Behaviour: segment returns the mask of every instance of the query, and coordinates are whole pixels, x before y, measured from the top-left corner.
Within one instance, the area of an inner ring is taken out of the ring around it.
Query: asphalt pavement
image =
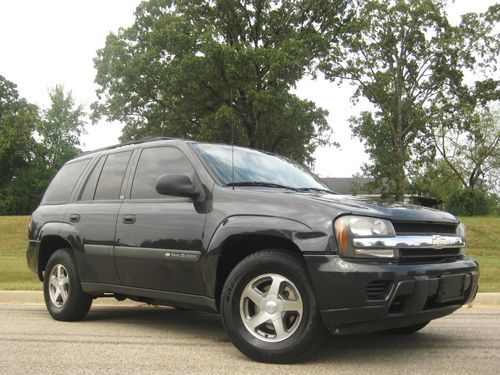
[[[397,336],[381,334],[368,334],[348,336],[329,336],[322,340],[316,352],[307,362],[293,365],[273,365],[257,363],[242,355],[228,340],[217,315],[206,313],[176,310],[172,308],[154,307],[130,303],[124,305],[102,302],[93,306],[85,321],[70,323],[53,321],[42,304],[9,303],[0,301],[0,374],[63,374],[67,373],[78,374],[150,374],[154,373],[179,374],[199,373],[204,374],[341,374],[500,374],[500,308],[496,306],[463,308],[450,316],[432,322],[419,333],[408,336]]]

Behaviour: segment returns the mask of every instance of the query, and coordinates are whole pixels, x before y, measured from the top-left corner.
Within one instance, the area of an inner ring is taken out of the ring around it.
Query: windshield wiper
[[[228,183],[223,186],[252,186],[265,187],[280,188],[292,190],[297,190],[297,189],[290,187],[274,183],[257,181],[243,181],[245,182],[240,182]]]
[[[311,191],[326,192],[332,194],[337,194],[337,193],[331,190],[327,189],[311,187],[306,187],[302,188],[298,188],[294,190],[301,192],[302,191]]]

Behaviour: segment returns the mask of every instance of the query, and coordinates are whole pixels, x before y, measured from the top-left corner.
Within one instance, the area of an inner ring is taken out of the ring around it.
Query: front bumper
[[[438,318],[450,314],[464,304],[471,302],[477,293],[479,271],[477,262],[467,257],[451,262],[420,264],[390,264],[347,261],[335,255],[306,255],[305,259],[308,267],[324,324],[339,333],[353,333],[375,331],[410,325]]]

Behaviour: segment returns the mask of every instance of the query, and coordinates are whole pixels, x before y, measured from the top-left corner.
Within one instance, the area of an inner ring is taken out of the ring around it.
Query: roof
[[[94,153],[113,149],[125,146],[145,143],[166,140],[178,140],[178,138],[168,137],[159,137],[154,136],[150,137],[146,137],[138,140],[134,140],[127,142],[113,145],[93,150],[87,151],[85,151],[79,154],[78,157]]]

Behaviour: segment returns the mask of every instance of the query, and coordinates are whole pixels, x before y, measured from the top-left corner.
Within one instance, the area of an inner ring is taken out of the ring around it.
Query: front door
[[[115,260],[119,275],[123,285],[132,287],[190,294],[203,294],[203,289],[198,268],[198,261],[201,254],[203,233],[206,214],[196,210],[193,200],[189,198],[160,195],[155,188],[158,177],[165,174],[185,174],[193,179],[195,172],[191,164],[182,151],[175,147],[162,146],[143,149],[139,158],[128,199],[124,200],[118,215],[115,250]]]

